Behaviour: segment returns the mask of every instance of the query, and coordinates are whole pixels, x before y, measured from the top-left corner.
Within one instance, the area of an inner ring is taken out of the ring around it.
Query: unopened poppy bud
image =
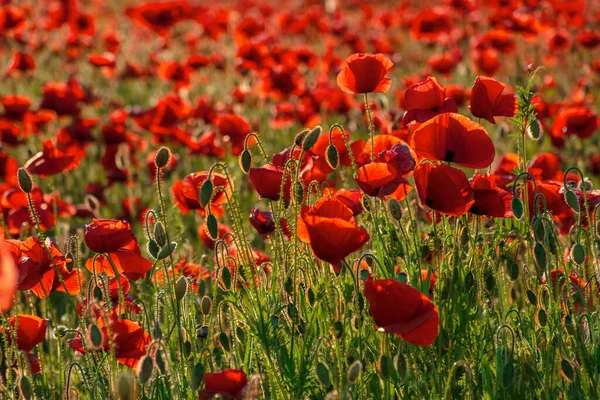
[[[185,295],[187,291],[187,282],[186,277],[182,276],[177,280],[175,290],[176,300],[181,300]]]
[[[155,321],[154,327],[153,328],[152,335],[154,339],[158,340],[162,339],[162,330],[160,325],[158,321]]]
[[[247,149],[244,149],[240,155],[239,161],[242,171],[247,174],[251,168],[252,166],[252,156],[251,152]]]
[[[154,258],[157,259],[159,251],[161,250],[157,243],[154,239],[150,239],[147,246],[148,253]]]
[[[404,355],[399,353],[396,357],[395,362],[395,366],[397,374],[400,379],[404,379],[406,377],[407,371],[407,361]]]
[[[125,371],[119,376],[117,389],[118,391],[118,400],[132,400],[135,395],[135,384],[133,380],[133,375],[130,371]]]
[[[211,179],[206,179],[203,183],[200,188],[199,196],[199,200],[200,204],[203,208],[207,206],[212,198],[214,187],[213,183]]]
[[[546,252],[544,248],[540,243],[536,243],[534,247],[534,258],[536,262],[537,266],[540,271],[544,271],[546,269],[547,263],[547,257]]]
[[[66,255],[66,267],[68,271],[68,272],[72,272],[75,265],[74,262],[74,257],[72,253],[70,252],[69,251]]]
[[[464,247],[468,245],[470,238],[469,231],[467,227],[465,225],[461,231],[460,240],[461,246]]]
[[[304,151],[309,151],[314,145],[321,134],[322,133],[322,129],[319,125],[310,131],[303,140],[302,145]]]
[[[167,375],[167,364],[164,352],[162,349],[158,349],[155,354],[154,359],[155,364],[157,369],[158,370],[160,375]]]
[[[192,371],[190,386],[191,386],[192,392],[196,392],[199,388],[204,378],[204,369],[203,365],[199,362],[194,367]]]
[[[19,185],[22,191],[26,193],[31,193],[33,186],[32,180],[30,175],[27,170],[23,168],[19,168],[17,175]]]
[[[357,360],[353,363],[352,363],[348,369],[347,374],[347,379],[349,384],[354,384],[357,380],[362,370],[362,366],[361,362]]]
[[[533,119],[533,120],[529,122],[528,126],[526,131],[528,136],[533,140],[539,140],[542,136],[543,131],[541,125],[537,119]]]
[[[99,210],[100,206],[100,203],[98,199],[94,196],[90,194],[87,194],[84,199],[84,204],[87,209],[93,213],[95,213]]]
[[[573,191],[568,189],[565,192],[565,201],[569,207],[573,209],[576,213],[580,211],[579,203],[577,197]]]
[[[593,189],[593,183],[587,178],[586,178],[579,182],[579,188],[582,190],[589,191]]]
[[[331,385],[330,373],[329,370],[325,364],[321,362],[319,362],[316,366],[315,373],[317,378],[319,382],[324,388],[328,389]]]
[[[159,221],[155,224],[154,229],[154,239],[159,247],[161,247],[161,248],[166,245],[167,241],[167,237],[166,232],[163,223]]]
[[[208,214],[205,221],[205,226],[206,232],[211,239],[213,240],[217,240],[218,238],[218,222],[216,218],[213,214]]]
[[[398,201],[395,199],[390,198],[388,204],[389,209],[391,216],[399,222],[402,218],[402,209]]]
[[[93,290],[93,296],[95,300],[101,301],[103,297],[102,289],[100,287],[96,286],[95,286]]]
[[[223,332],[221,332],[219,336],[219,343],[221,347],[222,347],[224,351],[229,352],[231,348],[229,338],[227,334]]]
[[[229,290],[231,286],[231,274],[230,270],[226,267],[225,266],[222,270],[221,275],[221,279],[225,288],[225,289]]]
[[[168,257],[175,251],[177,247],[177,243],[176,242],[172,242],[167,245],[163,246],[158,253],[157,257],[155,257],[159,260],[162,260]]]
[[[155,164],[158,169],[164,168],[169,162],[169,161],[171,157],[171,153],[169,149],[165,147],[161,147],[157,152],[155,158]]]
[[[577,243],[572,247],[571,252],[571,257],[576,264],[581,265],[585,262],[586,254],[585,248],[581,245],[581,244]]]
[[[90,346],[93,350],[99,350],[102,346],[103,340],[103,336],[102,332],[99,327],[95,324],[91,324],[88,329],[88,339]]]
[[[201,312],[205,315],[209,315],[211,311],[212,305],[212,301],[209,296],[204,296],[201,300],[200,306]]]
[[[521,219],[523,217],[524,207],[522,201],[517,197],[513,197],[512,201],[511,202],[511,207],[513,214],[517,219]]]
[[[290,277],[288,276],[285,281],[284,284],[284,289],[287,294],[290,295],[294,292],[294,286],[292,277]]]
[[[382,355],[380,356],[378,365],[380,373],[383,379],[386,380],[390,378],[392,371],[393,368],[392,361],[387,355]]]
[[[154,369],[154,363],[152,358],[148,356],[144,356],[138,363],[137,375],[139,380],[142,385],[146,385],[152,377]]]
[[[299,180],[295,186],[295,194],[297,203],[301,204],[303,200],[304,196],[304,189],[303,185]]]
[[[294,140],[295,144],[298,146],[302,146],[305,138],[308,133],[311,132],[307,129],[304,130],[297,134]]]
[[[339,155],[336,147],[332,145],[329,145],[327,149],[326,156],[326,160],[330,167],[335,170],[338,166],[339,162]]]
[[[30,400],[33,396],[33,387],[30,380],[27,376],[23,375],[20,377],[19,384],[19,390],[23,399],[27,400]]]

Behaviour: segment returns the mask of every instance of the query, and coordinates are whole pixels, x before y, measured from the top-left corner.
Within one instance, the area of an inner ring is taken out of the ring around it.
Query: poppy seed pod
[[[31,177],[27,171],[27,170],[23,168],[19,168],[17,175],[19,185],[22,191],[26,193],[31,193],[32,189],[33,189],[33,185]]]
[[[302,143],[303,150],[305,151],[309,151],[315,144],[322,132],[322,128],[320,126],[316,126],[318,127],[313,128],[305,137]]]
[[[154,369],[154,364],[153,359],[149,356],[144,356],[140,361],[138,365],[137,375],[140,382],[143,385],[147,384],[152,377]]]
[[[163,168],[168,164],[171,157],[171,153],[169,149],[165,147],[161,147],[156,154],[155,159],[155,163],[157,168],[159,169]]]
[[[239,161],[242,171],[247,174],[250,170],[252,166],[252,156],[251,152],[247,149],[244,149],[240,155]]]

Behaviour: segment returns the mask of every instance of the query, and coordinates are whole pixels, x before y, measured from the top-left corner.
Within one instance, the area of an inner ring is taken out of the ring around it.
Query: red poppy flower
[[[94,219],[91,224],[86,225],[85,230],[84,239],[88,248],[97,253],[111,253],[137,242],[128,222],[119,220],[101,219]]]
[[[11,63],[8,68],[7,73],[12,73],[15,71],[19,71],[24,72],[34,70],[36,66],[33,58],[31,55],[19,52],[15,54]]]
[[[385,93],[391,86],[391,79],[386,75],[394,65],[384,54],[358,53],[350,56],[345,60],[341,71],[337,77],[337,84],[344,92],[354,94],[380,92]]]
[[[78,157],[64,153],[55,147],[51,140],[45,140],[43,143],[43,150],[28,160],[24,167],[26,169],[32,174],[46,177],[64,172],[78,167],[80,161]]]
[[[446,113],[437,116],[419,126],[414,133],[412,147],[419,156],[430,160],[452,162],[467,168],[486,168],[493,162],[495,155],[495,148],[490,137],[482,126],[459,114]]]
[[[8,342],[7,344],[9,347],[12,342],[15,326],[17,327],[16,335],[17,345],[18,349],[27,353],[31,352],[35,346],[42,342],[45,338],[47,327],[47,320],[33,315],[19,314],[19,315],[10,317],[8,320],[11,326],[11,332],[6,335]],[[0,327],[0,332],[4,333],[4,329]]]
[[[430,346],[438,335],[439,323],[438,310],[428,297],[417,290],[402,282],[390,279],[373,280],[370,276],[365,283],[364,294],[369,303],[370,313],[379,329],[386,333],[393,333],[412,344],[420,346]]]
[[[5,313],[12,308],[18,277],[18,273],[14,258],[7,248],[7,247],[4,243],[0,242],[0,312]]]
[[[407,126],[410,122],[415,121],[423,123],[437,115],[450,112],[457,113],[458,109],[453,99],[446,96],[446,90],[438,81],[435,77],[428,77],[427,79],[410,87],[404,94],[403,103],[405,109],[407,110],[402,119],[403,125]]]
[[[187,0],[170,0],[172,1],[152,2],[142,3],[135,7],[130,7],[125,10],[126,15],[136,22],[163,36],[166,35],[171,27],[188,17],[190,13],[190,6]]]
[[[447,215],[457,216],[462,215],[468,211],[475,202],[473,192],[464,172],[446,165],[435,165],[424,163],[417,167],[414,174],[415,184],[421,204]]]
[[[129,280],[137,280],[143,278],[152,267],[152,262],[141,256],[141,250],[136,243],[134,249],[119,249],[108,254],[108,258],[104,253],[94,258],[89,258],[86,262],[86,268],[90,271],[94,271],[99,274],[103,272],[112,277],[118,274],[126,276]]]
[[[137,323],[133,321],[125,319],[117,319],[112,315],[107,325],[103,317],[97,320],[97,325],[100,329],[102,333],[103,339],[101,350],[108,353],[114,350],[115,358],[121,363],[133,369],[135,369],[141,358],[146,355],[146,349],[152,340],[151,336]],[[81,337],[69,341],[69,346],[83,355],[86,351],[82,341]],[[108,324],[110,327],[110,334],[109,336]]]
[[[453,27],[453,23],[447,12],[440,8],[441,9],[435,9],[423,11],[416,16],[416,18],[412,21],[411,36],[415,39],[430,42],[436,42],[441,40],[450,35]]]
[[[334,193],[332,197],[340,201],[345,205],[352,210],[354,216],[358,215],[362,212],[363,208],[361,201],[364,193],[360,190],[354,189],[339,189]]]
[[[205,388],[200,391],[199,398],[203,400],[207,400],[212,398],[217,395],[227,399],[234,399],[243,397],[245,389],[248,383],[248,380],[243,370],[228,369],[213,373],[204,372],[204,378]]]
[[[598,125],[597,118],[588,107],[582,106],[574,106],[562,110],[556,117],[550,132],[553,144],[558,146],[562,146],[565,137],[569,135],[575,135],[582,139],[590,138],[596,132]]]
[[[183,214],[187,214],[191,210],[197,210],[203,217],[206,212],[205,208],[200,204],[199,191],[205,181],[208,177],[208,171],[202,171],[189,174],[181,181],[176,181],[171,188],[175,198],[175,202]],[[229,186],[229,181],[225,176],[218,173],[211,173],[211,179],[214,187],[213,194],[210,203],[210,207],[211,213],[218,217],[223,215],[225,210],[220,206],[227,202],[227,198],[230,198],[233,188]]]
[[[218,230],[218,237],[214,240],[208,236],[207,230],[205,224],[200,225],[197,230],[199,237],[206,248],[211,249],[215,249],[216,241],[223,238],[226,234],[234,232],[233,231],[230,226],[223,223],[219,223]],[[234,239],[229,235],[225,240],[226,243],[229,243]]]
[[[259,168],[251,168],[249,171],[249,177],[253,186],[259,195],[263,198],[278,201],[281,195],[281,187],[283,179],[283,175],[284,167],[275,165],[272,163],[268,163]],[[286,171],[286,180],[283,191],[284,201],[289,201],[291,194],[291,170]]]
[[[494,116],[503,116],[512,117],[516,114],[518,107],[516,97],[512,94],[503,94],[506,86],[492,78],[478,76],[471,91],[470,103],[469,107],[473,116],[486,119],[491,123],[495,124]]]
[[[269,234],[275,231],[276,227],[271,212],[266,211],[262,211],[255,207],[250,214],[250,222],[253,227],[258,233],[263,234]],[[291,234],[288,226],[286,218],[280,218],[280,228],[284,235],[289,238]]]
[[[511,218],[513,215],[511,206],[512,196],[510,193],[496,186],[496,179],[495,175],[488,174],[482,175],[476,173],[471,180],[471,185],[475,202],[469,210],[470,214],[483,215],[496,218]]]
[[[252,133],[252,128],[246,120],[237,114],[227,114],[218,116],[215,120],[214,123],[217,128],[219,133],[225,140],[230,142],[232,146],[232,151],[233,155],[239,155],[242,151],[244,147],[244,143],[247,135]],[[248,145],[252,145],[255,141],[250,140]]]
[[[305,243],[309,243],[316,257],[333,265],[336,272],[340,271],[339,263],[350,254],[361,249],[364,244],[370,239],[368,232],[363,228],[356,225],[352,210],[335,198],[322,198],[313,206],[303,206],[298,217],[297,226],[297,234],[299,239]]]
[[[32,102],[29,97],[20,95],[10,95],[2,98],[2,104],[5,110],[4,117],[10,120],[16,121],[20,121],[24,118],[26,113],[28,112]]]

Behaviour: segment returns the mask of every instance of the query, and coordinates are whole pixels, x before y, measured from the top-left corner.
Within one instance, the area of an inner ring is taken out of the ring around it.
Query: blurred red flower
[[[343,91],[353,94],[380,92],[385,93],[391,86],[391,79],[386,75],[394,65],[384,54],[359,53],[352,55],[345,60],[342,70],[337,77],[337,84]]]

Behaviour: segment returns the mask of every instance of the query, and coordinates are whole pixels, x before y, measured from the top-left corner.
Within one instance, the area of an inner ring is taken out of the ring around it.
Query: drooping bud
[[[167,364],[164,352],[163,350],[159,348],[156,352],[154,357],[154,361],[157,369],[161,375],[167,375]]]
[[[182,276],[177,280],[175,290],[176,300],[181,300],[185,295],[187,291],[187,282],[186,277]]]
[[[154,227],[154,239],[159,247],[161,247],[161,248],[166,245],[167,241],[167,237],[166,232],[164,226],[161,221],[157,221]]]
[[[314,145],[321,134],[322,133],[322,129],[320,126],[316,126],[318,127],[313,128],[305,137],[302,143],[303,150],[305,151],[309,151]]]
[[[251,152],[247,149],[244,149],[240,155],[239,162],[241,168],[243,172],[247,174],[249,171],[252,165],[252,156]]]
[[[146,355],[138,362],[137,376],[141,384],[144,385],[149,382],[152,377],[154,369],[154,363],[152,358]]]
[[[522,202],[520,198],[514,196],[511,202],[511,207],[513,214],[517,219],[521,219],[523,216],[524,211],[524,207]]]
[[[357,360],[349,366],[347,373],[347,379],[349,384],[354,384],[357,380],[362,370],[362,366],[361,362]]]
[[[169,162],[171,157],[171,153],[169,149],[165,147],[161,147],[157,152],[155,156],[155,164],[158,169],[164,168]]]
[[[573,191],[569,189],[568,188],[565,192],[565,201],[569,207],[573,209],[576,213],[580,211],[579,203],[577,197]]]
[[[581,245],[581,244],[577,243],[572,247],[571,252],[571,257],[576,264],[581,265],[585,262],[586,254],[585,248]]]
[[[204,296],[201,300],[200,307],[201,311],[203,314],[204,315],[209,315],[211,311],[212,305],[212,301],[209,296]]]
[[[402,209],[399,202],[395,199],[390,198],[388,202],[388,206],[390,213],[395,220],[399,221],[402,219]]]
[[[213,183],[211,179],[206,179],[201,186],[199,194],[199,202],[200,204],[203,208],[207,206],[212,198],[214,187]]]
[[[310,130],[306,129],[297,134],[294,140],[295,144],[298,146],[302,146],[303,143],[306,136],[309,132],[309,131]]]
[[[332,145],[329,145],[327,149],[326,156],[326,160],[330,167],[335,170],[338,166],[339,162],[339,155],[336,147]]]
[[[90,346],[93,350],[99,350],[102,346],[103,340],[103,336],[102,332],[99,327],[95,324],[91,324],[88,329],[88,339]]]
[[[328,389],[331,385],[331,381],[330,374],[329,370],[325,364],[321,362],[318,362],[315,370],[316,376],[319,382],[324,388]]]
[[[196,392],[199,388],[201,384],[203,381],[204,373],[204,369],[203,365],[199,361],[194,367],[192,371],[190,386],[191,386],[192,392]]]
[[[27,376],[23,375],[20,377],[19,384],[19,390],[21,394],[21,395],[25,400],[29,400],[32,399],[33,395],[33,388],[32,384],[30,380]]]
[[[528,125],[526,131],[528,136],[533,140],[540,140],[542,136],[543,132],[540,122],[536,119],[531,120]]]
[[[206,231],[211,239],[216,240],[218,239],[218,235],[219,231],[218,226],[218,222],[216,218],[213,214],[208,214],[205,221],[206,229]]]
[[[26,193],[31,193],[33,186],[32,178],[28,172],[25,168],[19,168],[18,171],[17,176],[19,185],[22,191]]]
[[[159,260],[162,260],[168,257],[175,251],[177,247],[177,243],[176,242],[172,242],[167,245],[163,246],[158,253],[159,254],[155,257]]]

